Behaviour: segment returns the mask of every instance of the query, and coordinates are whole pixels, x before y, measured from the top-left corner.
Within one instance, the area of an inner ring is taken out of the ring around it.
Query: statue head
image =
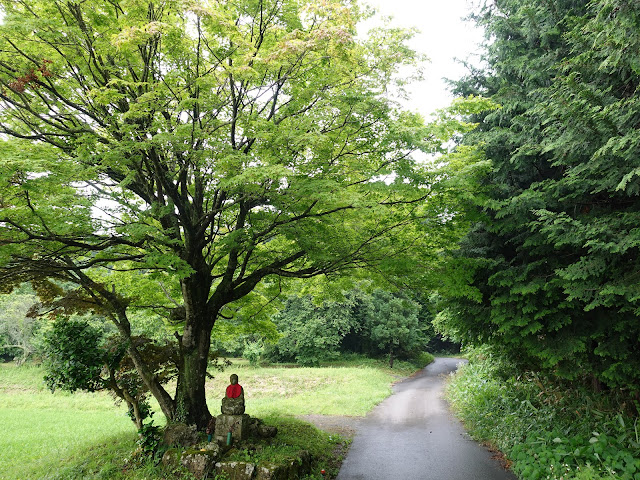
[[[230,377],[230,382],[232,385],[236,385],[238,382],[238,378],[237,374],[232,374]]]

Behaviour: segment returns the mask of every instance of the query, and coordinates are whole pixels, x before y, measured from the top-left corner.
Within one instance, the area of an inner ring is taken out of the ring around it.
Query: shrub
[[[421,352],[410,359],[410,361],[416,368],[421,369],[425,367],[434,361],[434,356],[427,352]]]
[[[51,390],[60,389],[72,392],[83,390],[91,392],[108,389],[118,401],[125,401],[129,409],[129,415],[138,429],[142,429],[144,420],[152,414],[148,400],[148,390],[137,374],[132,361],[127,354],[127,346],[119,336],[105,337],[103,332],[84,320],[60,317],[51,326],[44,336],[43,344],[44,364],[46,371],[45,381]],[[143,337],[132,337],[131,340],[159,380],[164,384],[176,376],[177,353],[171,345],[161,345],[150,341]]]
[[[637,419],[624,410],[624,399],[611,394],[604,395],[571,385],[555,382],[548,377],[531,372],[519,372],[488,349],[470,356],[470,364],[460,368],[448,384],[447,395],[454,409],[463,420],[474,437],[495,444],[514,462],[512,470],[525,480],[548,479],[589,479],[610,478],[633,480],[640,477],[640,442]]]
[[[257,365],[260,359],[264,352],[264,344],[259,341],[247,341],[242,354],[243,358],[247,359],[251,365]]]

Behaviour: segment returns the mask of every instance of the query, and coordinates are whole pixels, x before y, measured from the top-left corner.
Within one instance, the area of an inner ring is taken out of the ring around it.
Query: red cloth
[[[229,398],[235,398],[239,397],[242,392],[242,387],[238,384],[234,384],[236,385],[229,385],[226,390],[226,396]]]

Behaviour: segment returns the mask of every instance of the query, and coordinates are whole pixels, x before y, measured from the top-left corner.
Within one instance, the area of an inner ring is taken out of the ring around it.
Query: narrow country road
[[[452,416],[442,396],[444,380],[442,375],[454,371],[462,361],[454,358],[438,358],[416,376],[399,383],[394,388],[394,394],[377,406],[361,423],[337,479],[344,480],[516,480],[516,476],[502,468],[498,461],[491,458],[491,453],[468,437],[459,421]]]

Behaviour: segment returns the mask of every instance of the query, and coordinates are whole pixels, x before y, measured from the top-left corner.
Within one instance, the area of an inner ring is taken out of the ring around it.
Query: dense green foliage
[[[429,338],[426,333],[430,325],[420,325],[418,316],[421,306],[408,298],[403,298],[381,290],[375,290],[365,302],[365,331],[367,331],[372,343],[378,348],[389,353],[389,366],[393,368],[394,355],[400,354],[419,353],[425,349]]]
[[[272,319],[283,335],[274,346],[267,346],[267,358],[276,361],[294,361],[303,365],[317,365],[322,360],[337,356],[342,339],[353,329],[360,328],[355,323],[351,310],[346,302],[328,302],[319,306],[314,305],[312,298],[292,296],[288,299],[283,310]]]
[[[154,428],[151,424],[143,425],[144,420],[153,415],[148,399],[149,391],[136,373],[131,360],[125,355],[127,347],[117,335],[106,336],[104,331],[83,319],[59,318],[53,322],[43,335],[42,348],[43,365],[46,372],[44,380],[52,392],[58,389],[70,392],[81,390],[92,392],[108,389],[118,401],[125,401],[129,410],[129,415],[141,434]],[[148,366],[161,384],[165,384],[177,376],[177,354],[171,345],[163,345],[155,343],[144,337],[131,337],[137,349],[143,354]]]
[[[102,331],[82,321],[72,321],[60,320],[53,323],[51,330],[46,333],[44,339],[43,358],[46,371],[45,380],[48,387],[53,391],[58,388],[68,391],[73,392],[79,389],[90,391],[102,390],[105,383],[101,376],[103,365],[113,363],[120,359],[109,359],[106,351],[102,347]]]
[[[448,384],[447,397],[474,437],[493,443],[513,461],[513,470],[524,480],[551,479],[580,479],[584,480],[607,479],[634,480],[640,476],[640,443],[638,419],[623,413],[629,406],[621,396],[598,394],[584,388],[576,388],[547,376],[532,372],[522,373],[508,360],[487,350],[482,350],[470,355],[470,363],[460,368]]]
[[[425,350],[432,333],[429,315],[418,316],[423,306],[401,294],[394,294],[378,289],[368,293],[357,288],[345,293],[342,301],[327,301],[315,306],[312,296],[303,297],[293,296],[288,299],[283,310],[272,318],[282,335],[275,345],[267,345],[265,354],[268,359],[275,361],[294,361],[303,365],[317,365],[320,361],[335,358],[341,353],[357,353],[375,357],[388,354],[391,367],[395,357],[405,359],[417,356]]]
[[[637,351],[640,339],[638,271],[640,266],[640,193],[638,125],[640,118],[640,73],[637,50],[640,40],[640,20],[636,3],[616,0],[530,2],[522,0],[488,1],[475,20],[486,29],[488,41],[485,51],[486,66],[456,84],[459,94],[484,94],[502,106],[499,110],[473,118],[480,122],[478,129],[464,136],[464,144],[482,144],[492,168],[477,185],[476,205],[469,211],[476,224],[461,243],[451,263],[452,283],[441,290],[446,308],[438,319],[441,328],[467,343],[494,343],[521,366],[546,371],[564,378],[589,378],[597,388],[602,384],[636,393],[640,392],[640,357]]]

